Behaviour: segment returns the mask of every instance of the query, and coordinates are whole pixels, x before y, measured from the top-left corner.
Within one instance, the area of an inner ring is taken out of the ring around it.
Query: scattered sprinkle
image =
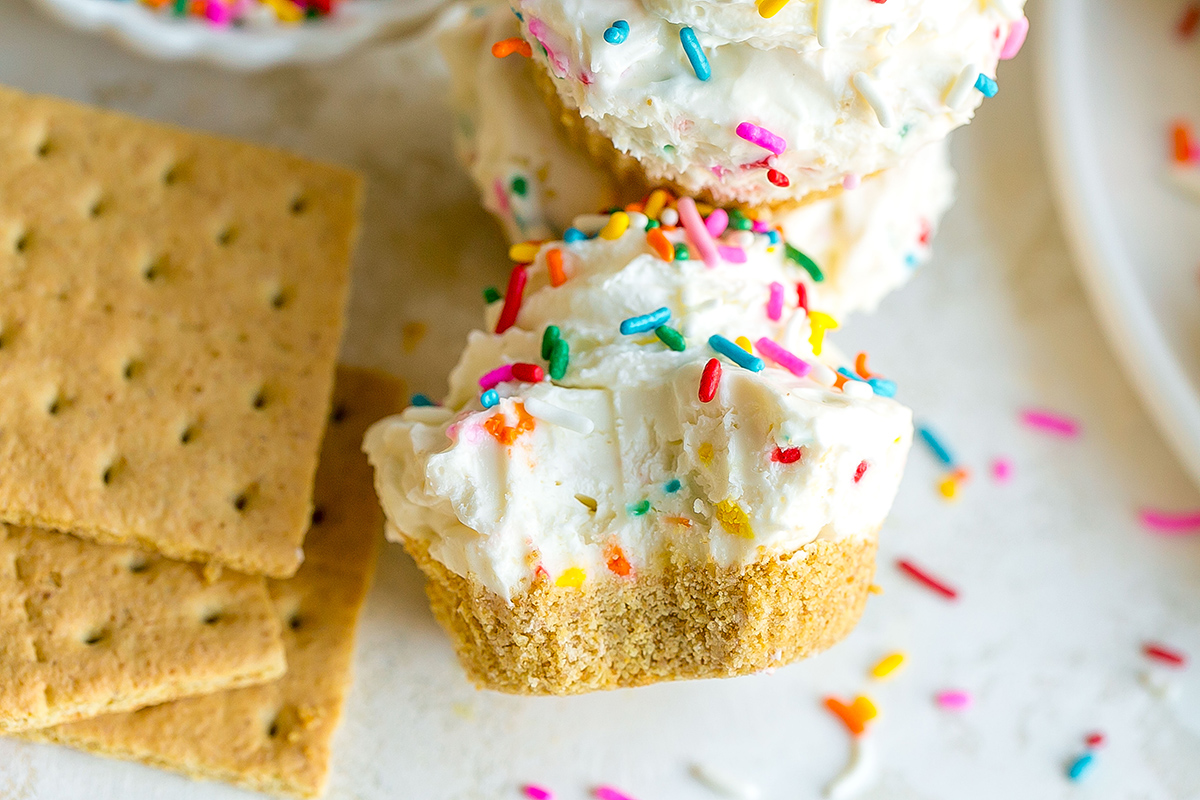
[[[808,311],[808,295],[806,285],[802,282],[798,282],[796,286],[798,309],[802,310],[806,315]]]
[[[998,91],[998,85],[995,79],[981,72],[975,82],[975,88],[982,93],[985,97],[990,98],[994,97]]]
[[[742,368],[755,372],[760,372],[766,367],[762,359],[747,352],[736,344],[723,336],[715,334],[707,340],[710,347],[718,353],[725,356]]]
[[[594,422],[589,418],[576,412],[554,405],[533,397],[529,397],[524,400],[525,407],[529,414],[535,418],[583,435],[591,434],[594,429]]]
[[[478,382],[481,389],[486,391],[501,383],[513,380],[513,366],[510,364],[498,367],[486,373],[480,377]]]
[[[659,218],[662,211],[666,208],[666,204],[670,199],[669,193],[663,189],[655,189],[650,194],[645,204],[643,211],[649,219],[655,219]]]
[[[539,786],[530,784],[523,787],[522,791],[526,796],[532,800],[553,800],[553,794],[548,790]]]
[[[958,482],[954,476],[951,475],[944,478],[938,482],[938,490],[941,495],[948,500],[954,500],[957,496],[959,486]]]
[[[719,257],[717,247],[706,227],[692,198],[686,197],[679,199],[676,206],[680,220],[690,242],[695,246],[706,266],[713,268],[718,267]]]
[[[554,325],[548,325],[544,331],[541,344],[541,357],[544,361],[549,359],[554,342],[559,340],[561,336],[559,327]]]
[[[940,462],[945,465],[951,466],[956,462],[950,452],[930,428],[926,426],[919,426],[916,431],[921,439]]]
[[[643,499],[642,501],[632,504],[628,504],[626,508],[628,513],[632,516],[643,516],[649,512],[651,508],[651,502],[647,499]]]
[[[949,600],[955,600],[958,596],[957,590],[939,580],[915,565],[911,561],[904,559],[899,559],[896,566],[910,577]]]
[[[711,236],[715,237],[719,237],[727,230],[729,223],[729,215],[723,208],[716,208],[708,216],[704,218],[705,226]]]
[[[879,713],[871,700],[864,696],[856,697],[852,703],[847,705],[835,697],[830,696],[824,699],[824,706],[843,722],[851,734],[856,737],[863,733],[866,727],[866,723],[875,718]]]
[[[848,800],[864,792],[874,780],[877,767],[877,758],[872,736],[867,735],[852,736],[849,761],[843,771],[824,789],[824,796],[833,800]]]
[[[757,350],[772,361],[798,377],[806,377],[812,369],[810,364],[775,342],[765,337],[761,337],[755,344]]]
[[[855,484],[859,483],[869,467],[868,461],[864,460],[857,465],[853,480]]]
[[[682,46],[689,61],[698,79],[706,82],[711,76],[711,69],[708,60],[699,43],[695,33],[691,27],[684,26],[680,30],[679,35]]]
[[[897,652],[887,655],[875,664],[871,671],[871,677],[877,680],[882,680],[892,675],[895,671],[901,667],[905,659],[903,653]]]
[[[815,261],[794,246],[785,242],[785,252],[786,258],[806,270],[813,281],[818,283],[824,281],[824,274]]]
[[[1074,419],[1058,413],[1045,410],[1032,409],[1021,412],[1021,419],[1027,426],[1041,430],[1051,434],[1071,439],[1079,434],[1081,425]]]
[[[437,404],[427,396],[423,394],[414,394],[411,399],[411,405],[421,407],[437,406]]]
[[[513,37],[495,42],[492,46],[491,51],[492,55],[497,58],[503,58],[515,53],[526,58],[530,58],[532,54],[531,44],[519,37]]]
[[[619,330],[623,335],[630,335],[644,333],[663,325],[670,319],[671,313],[669,307],[661,307],[652,312],[628,318],[621,322]]]
[[[536,257],[541,247],[541,243],[533,241],[526,241],[511,245],[509,249],[509,257],[512,261],[525,264],[532,262]]]
[[[606,42],[613,45],[619,45],[625,41],[629,33],[630,28],[628,22],[624,20],[616,20],[604,32],[603,37]]]
[[[619,545],[613,542],[606,549],[605,556],[607,568],[615,574],[621,577],[625,577],[629,576],[632,570],[630,565]]]
[[[569,365],[569,345],[565,340],[560,338],[553,343],[548,360],[549,374],[552,380],[561,380],[565,375]]]
[[[607,222],[598,234],[599,238],[607,240],[615,240],[620,238],[630,226],[630,217],[625,211],[617,211],[610,215]]]
[[[790,0],[756,0],[757,8],[761,17],[766,18],[770,18],[777,14]]]
[[[700,401],[704,403],[711,402],[715,397],[720,384],[722,369],[720,361],[712,357],[706,364],[701,377],[698,394]]]
[[[1103,747],[1106,742],[1106,738],[1102,732],[1097,731],[1089,734],[1084,738],[1085,745],[1089,748],[1096,748]]]
[[[767,178],[770,183],[781,188],[786,188],[790,186],[790,180],[786,174],[774,168],[769,168],[767,172]]]
[[[584,241],[589,237],[576,227],[569,227],[564,232],[563,237],[563,241],[569,244]]]
[[[515,363],[511,365],[512,373],[512,379],[519,382],[534,383],[541,383],[545,378],[545,372],[540,365],[525,363]]]
[[[686,350],[686,342],[682,334],[672,327],[665,325],[661,325],[655,329],[655,335],[673,351],[680,352]]]
[[[1094,755],[1089,752],[1082,755],[1072,762],[1067,771],[1067,778],[1073,782],[1081,780],[1092,767],[1094,760]]]
[[[737,136],[776,155],[783,153],[786,149],[786,141],[776,134],[764,128],[749,122],[741,122],[735,130]]]
[[[803,455],[803,449],[797,447],[783,448],[776,445],[771,454],[771,461],[776,463],[787,464],[791,464],[800,461]]]
[[[500,399],[497,391],[494,389],[489,389],[481,394],[480,399],[483,408],[488,409],[497,405]]]
[[[815,31],[819,45],[824,48],[830,46],[831,40],[831,7],[832,0],[816,0],[815,15]]]
[[[682,484],[679,479],[673,479],[664,485],[664,492],[673,494],[681,489]]]
[[[766,308],[766,313],[768,318],[773,321],[778,321],[781,319],[784,305],[784,288],[782,284],[778,282],[772,282],[769,286],[769,295]]]
[[[483,291],[483,295],[485,302],[489,305],[501,299],[503,297],[495,287],[488,286]]]
[[[1179,651],[1162,644],[1156,643],[1146,643],[1143,647],[1143,652],[1147,657],[1173,667],[1184,667],[1187,663],[1187,659],[1186,655]]]
[[[843,188],[848,191],[853,191],[859,188],[861,184],[861,178],[855,174],[848,174],[843,179]]]
[[[945,709],[955,711],[963,711],[969,709],[973,703],[973,699],[970,693],[964,690],[947,690],[938,693],[935,698],[938,705]]]
[[[812,311],[807,315],[810,326],[810,335],[809,340],[815,356],[822,354],[825,331],[839,328],[837,321],[827,314],[817,311]]]
[[[872,78],[864,72],[858,72],[852,78],[852,82],[855,88],[872,109],[880,126],[884,128],[892,128],[895,122],[893,111],[881,95],[877,86]]]
[[[692,765],[689,770],[692,777],[714,793],[737,800],[756,800],[760,795],[758,787],[753,784],[733,778],[708,766],[696,763]]]
[[[565,283],[567,279],[564,268],[564,263],[562,251],[558,248],[552,248],[546,252],[546,260],[547,270],[551,286],[556,288],[561,286]]]
[[[523,298],[523,294],[527,281],[527,271],[524,265],[518,264],[512,270],[504,300],[504,304],[495,329],[495,334],[502,334],[514,325],[519,314]]]
[[[664,261],[670,262],[674,260],[675,256],[675,252],[671,243],[660,228],[655,227],[648,231],[646,235],[646,239],[647,243],[658,257]]]
[[[1029,29],[1029,19],[1023,16],[1012,24],[1007,37],[999,55],[1000,60],[1010,60],[1018,54],[1026,40]]]
[[[1141,523],[1155,533],[1165,535],[1188,535],[1200,533],[1200,511],[1192,512],[1171,512],[1149,509],[1143,509],[1138,513]]]
[[[997,457],[992,461],[991,470],[993,477],[997,482],[1002,483],[1008,482],[1011,478],[1013,473],[1013,464],[1011,460],[1006,457]]]
[[[754,539],[754,533],[747,514],[736,502],[726,499],[717,504],[714,511],[715,518],[729,534],[746,539]]]
[[[586,574],[583,569],[576,567],[571,567],[564,571],[555,581],[555,586],[566,588],[579,588],[584,582],[586,578]]]
[[[685,261],[690,260],[690,254],[687,246],[683,243],[679,243],[674,246],[674,260],[679,261]]]
[[[960,110],[965,104],[970,95],[971,90],[975,88],[976,81],[981,73],[978,67],[974,64],[967,64],[962,70],[950,87],[946,95],[945,104],[953,110]]]

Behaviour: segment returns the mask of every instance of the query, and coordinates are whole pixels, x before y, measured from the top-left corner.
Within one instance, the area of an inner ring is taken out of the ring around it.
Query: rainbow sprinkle
[[[718,353],[726,357],[742,368],[755,372],[763,371],[765,364],[762,359],[752,355],[724,336],[713,334],[708,341],[710,347]]]
[[[756,145],[776,155],[783,153],[786,149],[786,141],[781,137],[771,131],[749,122],[742,122],[735,129],[736,135],[744,140]]]
[[[629,318],[621,322],[619,330],[623,335],[630,335],[647,332],[656,329],[669,321],[671,315],[670,308],[662,307],[649,313]]]
[[[691,27],[684,26],[680,30],[679,35],[682,47],[698,79],[705,82],[711,78],[711,68],[707,58],[700,45],[695,33]]]
[[[630,27],[627,21],[623,20],[616,20],[604,32],[603,37],[606,42],[613,45],[618,45],[624,42],[628,36]]]

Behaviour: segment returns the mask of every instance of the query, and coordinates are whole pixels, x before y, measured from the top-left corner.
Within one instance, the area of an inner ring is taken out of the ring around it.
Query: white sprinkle
[[[807,338],[808,325],[807,324],[807,313],[803,308],[797,307],[788,320],[781,343],[786,347],[788,342],[795,342],[803,338]]]
[[[408,422],[414,422],[422,424],[435,425],[441,424],[451,419],[455,414],[448,408],[436,406],[412,406],[401,412],[401,419]]]
[[[830,45],[831,35],[830,31],[831,25],[831,7],[833,0],[817,0],[815,7],[815,21],[814,25],[818,42],[821,47],[827,47]]]
[[[590,418],[533,397],[527,397],[524,401],[524,406],[527,412],[535,418],[584,435],[589,434],[594,430],[594,423]]]
[[[894,124],[894,117],[891,109],[880,95],[878,87],[872,78],[864,72],[857,72],[852,79],[853,85],[872,108],[880,125],[884,128],[891,128]]]
[[[691,766],[690,773],[696,780],[715,793],[736,800],[756,800],[760,795],[758,787],[754,785],[734,778],[705,765],[697,763]]]
[[[676,226],[679,220],[678,213],[674,208],[667,208],[659,213],[659,219],[662,224],[666,226]]]
[[[836,372],[821,362],[814,360],[808,362],[812,368],[807,377],[821,386],[830,387],[835,385],[837,376]]]
[[[874,781],[877,768],[877,759],[874,747],[870,736],[864,733],[851,738],[851,757],[844,770],[825,789],[824,796],[833,800],[847,800],[863,792]]]
[[[960,110],[975,89],[975,84],[981,74],[978,66],[972,63],[965,66],[948,91],[945,102],[947,106],[953,110]]]
[[[629,222],[629,228],[640,232],[644,230],[649,220],[649,219],[645,214],[638,212],[628,212]]]
[[[865,398],[874,395],[874,389],[866,382],[847,379],[842,388],[843,394],[852,398]]]
[[[607,224],[610,215],[606,214],[582,214],[574,218],[572,222],[572,226],[586,235],[591,236],[598,234],[601,229]]]
[[[1166,172],[1166,181],[1174,188],[1194,202],[1200,203],[1200,169],[1184,167],[1169,167]]]
[[[752,231],[740,230],[732,233],[728,238],[731,244],[736,247],[739,247],[745,250],[750,248],[753,244],[755,236]]]

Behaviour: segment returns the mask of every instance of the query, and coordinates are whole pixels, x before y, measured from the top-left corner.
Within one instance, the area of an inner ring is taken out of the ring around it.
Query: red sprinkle
[[[543,368],[539,365],[528,363],[516,363],[512,365],[512,371],[513,379],[518,381],[530,383],[538,383],[544,380],[545,374]]]
[[[854,481],[856,484],[860,482],[868,467],[868,462],[864,460],[858,464],[854,477]]]
[[[905,559],[900,559],[897,563],[898,568],[915,580],[949,600],[957,599],[958,591],[932,576]]]
[[[1143,653],[1148,657],[1176,667],[1182,667],[1186,665],[1187,661],[1186,655],[1178,651],[1163,645],[1154,643],[1146,643],[1143,648]]]
[[[721,365],[718,359],[712,358],[707,363],[703,371],[700,382],[698,395],[701,402],[706,403],[711,402],[716,395],[720,383],[722,370]]]
[[[929,221],[923,218],[920,221],[920,233],[918,239],[919,243],[923,246],[929,246],[932,233],[932,227]]]
[[[802,281],[797,284],[797,295],[798,307],[803,310],[807,315],[808,309],[808,296],[806,286]]]
[[[1098,748],[1103,746],[1106,740],[1104,734],[1100,732],[1093,732],[1085,737],[1085,743],[1088,748]]]
[[[504,300],[504,304],[495,330],[495,334],[502,334],[514,325],[520,310],[523,298],[523,294],[527,280],[527,274],[526,265],[517,264],[512,270]]]
[[[775,169],[768,169],[767,176],[769,182],[778,187],[785,188],[790,185],[790,180],[785,174]]]
[[[1193,2],[1187,5],[1181,17],[1177,26],[1177,32],[1182,38],[1187,39],[1192,37],[1200,26],[1200,3]]]
[[[784,464],[791,464],[801,460],[803,454],[801,448],[790,448],[784,449],[776,446],[771,455],[771,461]]]

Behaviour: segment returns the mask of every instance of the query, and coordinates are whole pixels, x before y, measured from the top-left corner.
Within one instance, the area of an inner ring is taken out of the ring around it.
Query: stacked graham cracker
[[[382,523],[360,444],[366,426],[402,405],[398,381],[347,368],[334,371],[361,190],[355,174],[272,151],[0,88],[0,676],[0,732],[55,742],[279,794],[319,795],[328,771],[331,741],[348,684],[355,624],[368,585]]]

